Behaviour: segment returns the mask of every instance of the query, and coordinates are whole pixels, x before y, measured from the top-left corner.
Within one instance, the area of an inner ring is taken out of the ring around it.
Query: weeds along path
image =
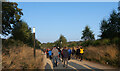
[[[2,68],[5,69],[44,69],[45,65],[45,59],[43,58],[45,58],[43,54],[42,56],[42,51],[38,49],[36,49],[36,58],[34,58],[33,52],[33,48],[26,46],[28,45],[25,45],[21,46],[9,46],[9,49],[5,49],[5,47],[3,47],[4,51],[2,53]]]

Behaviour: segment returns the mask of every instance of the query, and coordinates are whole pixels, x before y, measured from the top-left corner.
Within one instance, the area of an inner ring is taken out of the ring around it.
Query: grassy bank
[[[45,64],[44,63],[44,57],[41,53],[42,51],[38,49],[36,51],[36,59],[34,59],[33,52],[33,48],[30,47],[22,43],[22,42],[9,39],[5,40],[3,40],[2,51],[3,49],[2,54],[2,63],[3,69],[43,69]]]
[[[106,64],[114,66],[118,66],[119,65],[118,61],[119,63],[118,58],[119,54],[119,50],[118,50],[116,45],[105,45],[101,46],[95,46],[97,47],[93,46],[84,47],[85,51],[84,57],[86,60],[93,61],[104,64]]]

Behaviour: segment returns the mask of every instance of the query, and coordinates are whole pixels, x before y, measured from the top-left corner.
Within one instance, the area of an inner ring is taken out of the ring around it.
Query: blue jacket
[[[70,50],[72,49],[68,49],[68,51],[69,55],[70,55],[72,51]]]
[[[52,51],[48,51],[50,57],[52,55]]]

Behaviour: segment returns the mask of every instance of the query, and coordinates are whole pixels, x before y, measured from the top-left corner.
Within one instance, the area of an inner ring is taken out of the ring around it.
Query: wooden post
[[[35,33],[33,33],[34,39],[34,59],[36,57],[36,53],[35,42]]]
[[[35,26],[33,29],[33,33],[34,45],[34,59],[36,57],[36,53],[35,42]]]

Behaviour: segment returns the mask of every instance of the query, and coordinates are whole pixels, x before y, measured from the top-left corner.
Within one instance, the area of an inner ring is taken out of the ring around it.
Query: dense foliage
[[[12,31],[13,38],[17,40],[24,41],[22,42],[27,43],[32,41],[34,40],[30,37],[32,37],[31,28],[28,27],[27,23],[23,22],[19,22],[21,23],[16,23],[18,24],[14,25],[14,29]]]
[[[14,2],[3,2],[2,5],[2,35],[6,36],[10,34],[13,35],[9,38],[12,39],[19,41],[22,41],[24,43],[30,45],[28,46],[33,46],[33,35],[31,31],[31,29],[26,22],[25,22],[21,20],[21,16],[23,15],[22,10],[23,9],[18,8],[18,4]],[[36,39],[35,40],[36,48],[39,48],[41,43]]]
[[[22,9],[18,8],[18,4],[17,3],[9,2],[3,2],[2,5],[2,33],[3,35],[7,35],[10,34],[13,28],[13,26],[19,22],[20,22],[20,19],[23,14],[22,11]]]
[[[30,27],[28,26],[26,22],[20,21],[22,22],[18,23],[15,25],[13,30],[12,31],[12,37],[10,38],[14,38],[13,39],[22,41],[22,42],[31,46],[33,46],[33,42],[34,42],[33,38],[33,34],[30,32],[32,32]],[[41,43],[36,39],[35,38],[35,43],[37,48],[39,48]]]
[[[118,14],[118,12],[117,14],[114,10],[111,15],[110,13],[110,16],[108,20],[104,20],[106,19],[102,20],[100,29],[101,31],[101,37],[100,35],[101,39],[102,39],[109,38],[107,39],[112,39],[118,37],[120,37],[120,18]]]

